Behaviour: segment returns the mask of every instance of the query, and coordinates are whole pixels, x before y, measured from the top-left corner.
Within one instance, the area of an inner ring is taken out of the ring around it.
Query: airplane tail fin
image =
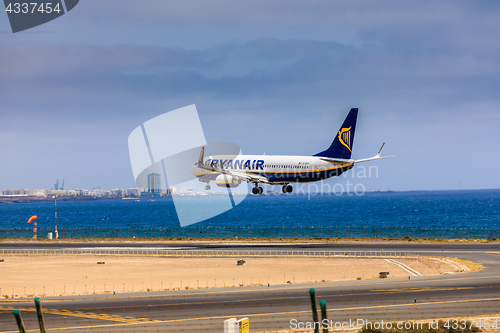
[[[351,158],[352,149],[358,112],[358,108],[351,108],[351,109],[345,120],[334,139],[331,145],[328,149],[314,155],[312,156],[318,156],[332,158],[347,159]]]
[[[197,160],[197,165],[203,165],[204,153],[205,147],[202,147],[199,157],[198,162]]]

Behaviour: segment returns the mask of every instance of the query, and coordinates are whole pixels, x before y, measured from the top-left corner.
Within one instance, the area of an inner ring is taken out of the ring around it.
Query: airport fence
[[[240,238],[246,239],[257,238],[283,238],[287,239],[302,238],[314,239],[335,238],[361,238],[384,239],[395,239],[407,237],[414,239],[496,239],[500,236],[497,228],[437,228],[394,226],[318,226],[290,227],[276,226],[272,227],[218,226],[190,226],[188,227],[110,227],[58,228],[59,239],[98,239],[109,238],[114,239],[139,238],[162,239],[217,239]],[[33,228],[0,228],[0,239],[25,238],[33,238]],[[54,228],[38,228],[38,238],[46,238],[49,233],[54,234]]]

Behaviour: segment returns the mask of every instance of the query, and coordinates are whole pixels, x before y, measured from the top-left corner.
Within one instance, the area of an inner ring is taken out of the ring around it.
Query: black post
[[[315,289],[313,288],[312,287],[309,291],[310,295],[311,304],[313,316],[313,320],[314,330],[315,333],[319,333],[319,328],[317,325],[318,322],[319,324],[317,309],[315,294]]]
[[[14,316],[15,316],[16,320],[19,330],[20,333],[26,333],[26,332],[23,321],[21,316],[20,311],[19,309],[15,309],[13,312]]]
[[[327,323],[327,303],[326,300],[321,300],[320,303],[322,318],[322,324],[323,326],[323,321],[325,321],[325,319]],[[323,333],[328,333],[328,323],[326,327],[323,327]]]
[[[35,302],[37,314],[40,330],[40,333],[44,333],[46,332],[45,329],[44,319],[41,306],[40,298],[36,296],[35,301]]]

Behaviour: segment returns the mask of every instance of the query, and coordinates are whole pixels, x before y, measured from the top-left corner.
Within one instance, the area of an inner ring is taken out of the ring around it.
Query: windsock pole
[[[33,239],[36,239],[37,237],[37,216],[35,215],[33,216],[29,219],[27,223],[30,224],[33,220],[34,224],[33,235]]]

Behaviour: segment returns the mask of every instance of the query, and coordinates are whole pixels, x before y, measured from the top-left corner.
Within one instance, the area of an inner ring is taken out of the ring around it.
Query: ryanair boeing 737
[[[357,160],[351,159],[358,109],[353,107],[349,113],[329,148],[312,156],[250,155],[239,155],[235,157],[226,155],[212,156],[205,157],[203,147],[197,163],[192,167],[191,172],[201,181],[207,183],[206,190],[210,190],[210,181],[215,181],[217,186],[233,188],[238,186],[243,182],[256,184],[252,190],[253,194],[262,194],[263,190],[259,183],[282,186],[282,193],[290,193],[293,189],[290,183],[315,182],[337,176],[353,168],[354,164],[358,163],[387,158],[392,156],[381,157],[385,142],[374,157]]]

